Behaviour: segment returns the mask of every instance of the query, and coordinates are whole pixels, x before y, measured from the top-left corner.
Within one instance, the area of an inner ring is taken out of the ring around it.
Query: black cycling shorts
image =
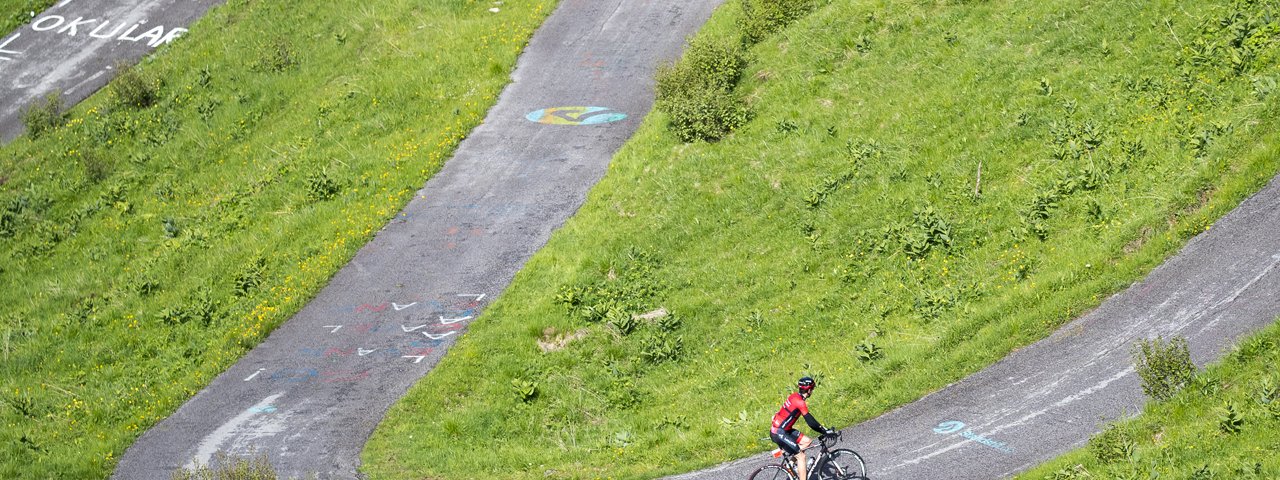
[[[800,431],[795,429],[776,433],[771,432],[770,437],[787,455],[794,455],[802,451],[798,443],[802,435]]]

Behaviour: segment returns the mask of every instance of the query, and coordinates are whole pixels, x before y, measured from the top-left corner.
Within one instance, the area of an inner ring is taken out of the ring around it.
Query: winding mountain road
[[[1030,468],[1083,444],[1110,421],[1141,411],[1145,399],[1130,356],[1133,343],[1143,338],[1186,336],[1194,360],[1199,366],[1221,357],[1237,340],[1273,323],[1280,314],[1280,176],[1188,244],[1176,255],[1136,284],[1109,299],[1092,312],[1065,325],[1048,338],[1013,353],[992,366],[921,399],[869,421],[844,430],[844,443],[861,453],[868,463],[868,476],[875,480],[964,478],[969,479],[999,479]],[[741,479],[772,459],[763,454],[706,470],[667,478],[671,480]]]
[[[123,456],[113,476],[123,479],[167,478],[176,469],[208,460],[219,451],[235,454],[266,453],[283,478],[312,475],[323,478],[355,478],[362,448],[390,405],[438,362],[454,341],[561,224],[581,206],[589,189],[603,176],[613,154],[632,134],[653,103],[653,75],[658,64],[678,57],[688,36],[707,20],[719,0],[562,0],[522,54],[510,84],[486,117],[401,214],[357,254],[306,307],[164,421],[147,431]]]
[[[460,333],[509,282],[519,268],[576,209],[651,106],[654,66],[679,54],[684,39],[707,19],[719,0],[563,0],[522,55],[512,83],[486,118],[404,211],[355,257],[308,306],[172,415],[142,436],[125,454],[114,475],[123,479],[167,478],[174,469],[209,459],[216,451],[266,453],[284,476],[313,474],[321,478],[355,478],[362,446],[389,406],[437,362]],[[1108,421],[1139,410],[1144,400],[1128,355],[1133,341],[1158,335],[1185,335],[1199,365],[1217,358],[1237,339],[1273,322],[1280,310],[1280,183],[1275,180],[1141,281],[1050,336],[957,383],[845,432],[848,441],[868,459],[872,479],[999,478],[1021,471],[1083,443]],[[0,42],[0,141],[21,134],[21,111],[51,91],[61,91],[70,105],[106,84],[116,63],[135,60],[175,37],[219,0],[64,0]],[[763,454],[670,479],[741,479],[767,460]]]

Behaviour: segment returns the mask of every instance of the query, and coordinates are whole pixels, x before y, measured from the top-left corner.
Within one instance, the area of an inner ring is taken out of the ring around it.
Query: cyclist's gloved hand
[[[826,428],[824,431],[824,435],[829,436],[833,436],[839,433],[838,432],[837,430],[832,428]]]

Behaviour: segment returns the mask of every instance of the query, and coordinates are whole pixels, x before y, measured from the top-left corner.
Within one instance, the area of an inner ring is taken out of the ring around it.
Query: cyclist
[[[808,408],[806,401],[811,394],[816,385],[815,379],[805,375],[797,381],[797,392],[790,394],[773,418],[770,433],[770,437],[786,455],[795,457],[799,480],[807,480],[807,459],[803,450],[811,446],[811,439],[792,427],[802,415],[808,426],[815,432],[826,435],[831,434],[835,431],[825,428],[813,417]]]

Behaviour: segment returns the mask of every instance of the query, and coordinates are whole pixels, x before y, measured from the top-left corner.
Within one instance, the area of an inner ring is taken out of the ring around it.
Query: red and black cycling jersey
[[[778,433],[792,430],[795,423],[800,417],[804,417],[809,427],[815,431],[820,432],[825,431],[822,427],[810,413],[806,401],[803,396],[798,393],[792,393],[785,401],[780,409],[774,416],[772,420],[771,433]]]

